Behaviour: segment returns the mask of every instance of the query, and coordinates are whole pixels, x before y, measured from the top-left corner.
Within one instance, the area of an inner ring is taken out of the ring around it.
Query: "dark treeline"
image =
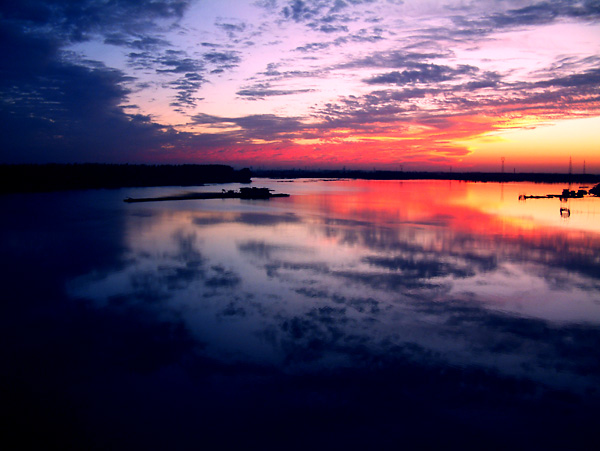
[[[473,172],[424,172],[390,171],[339,170],[257,170],[252,172],[254,177],[279,178],[337,178],[383,180],[414,180],[418,179],[433,180],[456,180],[480,182],[519,182],[523,181],[541,183],[600,183],[600,175],[592,174],[570,174],[548,173],[495,173]]]
[[[29,192],[97,188],[141,187],[156,186],[188,186],[201,185],[207,183],[225,183],[234,182],[247,183],[251,182],[251,173],[250,169],[235,170],[231,167],[226,165],[149,165],[107,164],[46,164],[44,165],[0,165],[0,192]]]

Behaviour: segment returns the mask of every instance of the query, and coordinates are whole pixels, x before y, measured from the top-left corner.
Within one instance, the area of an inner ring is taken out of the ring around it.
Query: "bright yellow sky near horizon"
[[[489,170],[499,170],[501,163],[501,157],[505,157],[505,171],[512,172],[514,168],[517,172],[538,171],[564,167],[560,172],[568,172],[569,156],[572,161],[572,168],[574,173],[583,173],[584,159],[587,173],[600,173],[600,116],[591,118],[569,119],[543,123],[529,128],[524,128],[491,133],[465,143],[474,152],[464,159],[464,164],[489,167]]]

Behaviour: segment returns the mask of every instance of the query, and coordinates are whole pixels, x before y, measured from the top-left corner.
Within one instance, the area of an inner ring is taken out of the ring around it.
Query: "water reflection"
[[[600,313],[598,302],[600,265],[596,257],[600,242],[597,234],[525,226],[512,218],[486,212],[476,201],[469,207],[464,200],[473,196],[471,185],[371,182],[342,182],[339,191],[299,194],[288,201],[246,204],[246,210],[213,210],[207,203],[147,216],[135,214],[130,218],[128,265],[99,279],[95,274],[70,281],[70,295],[93,300],[100,306],[114,302],[161,303],[161,311],[180,317],[196,340],[205,344],[206,355],[223,360],[268,363],[296,371],[296,366],[316,370],[333,365],[354,365],[355,350],[346,342],[358,343],[371,354],[386,355],[388,346],[416,345],[427,354],[443,355],[449,365],[490,365],[490,355],[494,355],[493,369],[512,376],[533,378],[550,385],[586,391],[597,384],[596,376],[582,381],[580,373],[563,369],[576,366],[541,335],[523,336],[520,325],[540,324],[560,335],[575,328],[587,330],[596,340]],[[554,360],[561,360],[562,374],[548,369],[556,365]],[[532,349],[544,356],[531,362]]]
[[[292,430],[294,422],[309,432],[298,446],[316,438],[328,443],[383,446],[393,443],[399,432],[410,442],[439,445],[449,438],[459,443],[468,429],[470,443],[485,443],[492,438],[507,446],[519,437],[527,443],[574,443],[565,430],[586,439],[599,400],[600,364],[596,349],[600,339],[600,231],[594,222],[557,223],[544,203],[539,210],[517,201],[520,190],[544,190],[548,187],[447,182],[298,182],[284,184],[293,197],[265,202],[236,200],[127,205],[112,213],[123,221],[102,231],[116,233],[121,241],[111,264],[84,265],[78,273],[63,273],[64,299],[78,312],[67,315],[79,325],[66,330],[67,337],[91,344],[72,352],[86,363],[73,365],[82,376],[76,392],[95,406],[90,421],[108,409],[121,407],[141,413],[131,405],[150,390],[165,390],[166,396],[150,395],[158,431],[179,431],[182,446],[199,431],[229,443],[222,435],[229,427],[242,428],[250,442],[273,445]],[[169,424],[158,408],[177,408],[178,427]],[[431,417],[436,419],[444,440],[428,437]],[[129,384],[140,384],[140,396],[128,393],[123,402],[116,401]],[[261,421],[280,429],[276,436],[265,437],[258,425]],[[93,243],[95,222],[79,227]],[[112,383],[101,382],[91,373],[107,374]],[[547,431],[547,426],[563,425],[562,433]],[[589,211],[594,212],[595,201],[585,199]],[[282,190],[274,181],[261,183],[267,186]],[[207,424],[195,429],[185,422]],[[58,365],[58,374],[72,372]],[[106,394],[106,408],[99,400]],[[72,394],[71,387],[58,390]]]

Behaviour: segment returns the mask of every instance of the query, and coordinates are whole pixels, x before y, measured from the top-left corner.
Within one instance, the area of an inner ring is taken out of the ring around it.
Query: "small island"
[[[270,188],[242,187],[238,191],[230,190],[223,190],[220,192],[186,193],[180,195],[145,198],[127,198],[123,201],[127,203],[148,202],[163,201],[186,200],[209,199],[225,199],[234,198],[251,200],[262,199],[268,199],[276,197],[289,197],[289,194],[277,193],[272,193]]]

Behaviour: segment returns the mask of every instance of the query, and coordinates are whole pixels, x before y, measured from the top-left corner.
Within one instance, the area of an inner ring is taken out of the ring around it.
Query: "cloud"
[[[171,104],[171,106],[182,107],[194,107],[202,98],[195,96],[196,92],[203,86],[206,81],[205,78],[197,73],[191,72],[193,73],[186,73],[184,77],[170,83],[170,85],[177,89],[177,94],[174,101]],[[178,111],[182,111],[179,107]]]
[[[181,135],[152,121],[148,116],[126,114],[120,105],[126,105],[130,90],[127,86],[134,80],[120,70],[108,67],[101,63],[73,56],[63,50],[67,43],[89,39],[93,33],[102,34],[112,43],[142,49],[159,47],[165,44],[161,39],[149,37],[142,33],[150,29],[152,19],[180,18],[187,6],[187,2],[177,1],[130,2],[122,1],[117,3],[84,1],[75,3],[33,1],[25,4],[21,2],[11,3],[3,6],[4,19],[0,25],[0,64],[1,130],[0,145],[5,149],[3,160],[16,162],[131,161],[149,151],[161,149],[163,145],[186,140],[187,136]],[[165,60],[163,65],[171,72],[183,71],[185,62],[189,67],[198,68],[190,61]],[[142,59],[146,57],[144,53],[137,55]]]
[[[299,22],[309,20],[315,16],[323,9],[323,5],[315,1],[291,0],[287,5],[282,8],[281,13],[284,18]]]
[[[183,75],[174,80],[167,82],[166,85],[173,87],[176,91],[175,99],[170,105],[177,107],[177,111],[182,111],[186,108],[194,107],[201,99],[196,94],[207,81],[207,73],[216,74],[235,68],[241,60],[238,52],[232,51],[221,52],[217,51],[206,52],[199,58],[190,58],[186,51],[167,49],[157,56],[155,52],[148,51],[140,53],[132,52],[128,54],[130,63],[135,68],[154,71],[160,75],[167,75],[172,74]]]
[[[8,161],[19,162],[128,161],[150,150],[160,148],[163,144],[172,143],[178,139],[177,133],[152,122],[150,118],[140,115],[126,115],[118,104],[125,100],[128,92],[122,85],[124,78],[122,73],[106,68],[92,69],[70,64],[54,64],[45,70],[44,89],[40,90],[34,78],[29,85],[22,81],[18,88],[7,89],[3,93],[2,108],[0,124],[1,135],[0,142],[5,151],[3,158]]]
[[[368,84],[389,84],[402,85],[418,83],[439,83],[457,78],[458,76],[469,75],[477,72],[478,68],[467,65],[460,65],[454,68],[432,64],[412,64],[411,69],[402,71],[395,71],[375,76],[363,81]]]
[[[489,16],[489,20],[497,27],[511,27],[529,25],[535,25],[549,23],[562,18],[594,19],[600,18],[600,8],[596,1],[590,0],[577,1],[561,0],[549,2],[547,1],[538,2],[521,8],[513,9],[503,13],[494,13]]]
[[[395,85],[399,88],[372,91],[361,96],[348,96],[315,110],[315,114],[326,120],[329,127],[355,127],[359,129],[367,123],[412,122],[417,114],[420,123],[441,128],[454,124],[446,120],[455,116],[475,115],[480,114],[490,107],[495,108],[495,114],[512,114],[517,110],[536,109],[539,116],[555,117],[570,103],[572,109],[581,108],[581,114],[593,115],[598,96],[596,92],[600,85],[600,73],[595,66],[595,58],[570,59],[557,67],[553,66],[536,74],[537,81],[507,81],[507,74],[483,70],[471,65],[448,66],[425,62],[430,58],[435,58],[442,55],[398,52],[378,53],[347,62],[337,67],[345,69],[389,67],[405,69],[378,74],[362,81],[368,85]],[[430,106],[424,106],[423,98],[430,98]],[[577,67],[577,73],[572,72]]]
[[[116,158],[112,145],[118,144],[118,140],[140,140],[140,145],[153,135],[158,138],[159,128],[143,117],[126,115],[118,105],[130,94],[124,84],[129,80],[122,72],[97,64],[61,59],[58,45],[41,37],[24,34],[14,27],[9,26],[0,31],[4,34],[2,54],[6,57],[15,52],[14,58],[7,59],[3,58],[0,88],[2,95],[1,141],[8,154],[4,158],[26,161],[35,161],[45,155],[51,159],[71,161],[85,158],[85,151],[89,152],[88,157],[103,155],[108,158]],[[81,146],[89,140],[92,148],[87,147],[82,154]]]
[[[194,116],[192,119],[194,123],[215,125],[224,124],[233,124],[240,127],[245,131],[241,137],[236,131],[236,135],[241,139],[259,139],[268,140],[277,137],[281,138],[294,136],[295,132],[301,131],[304,127],[303,123],[297,118],[291,117],[282,117],[270,114],[256,115],[252,115],[241,117],[219,117],[202,114]]]
[[[600,68],[596,68],[573,74],[552,78],[534,83],[533,86],[547,88],[577,88],[577,92],[587,92],[595,91],[600,84]]]
[[[307,53],[316,53],[334,47],[341,47],[353,43],[373,43],[385,40],[386,38],[382,36],[384,30],[379,27],[373,27],[370,29],[362,29],[357,32],[349,32],[347,25],[341,25],[337,26],[328,24],[319,26],[318,24],[314,23],[312,28],[328,33],[345,32],[331,41],[320,41],[307,43],[293,49],[298,52]],[[320,26],[325,29],[319,29]]]
[[[332,45],[334,45],[334,42],[314,42],[316,43],[311,43],[305,44],[296,48],[295,50],[301,52],[307,53],[311,52],[320,51],[328,48]]]
[[[576,1],[565,0],[533,2],[525,6],[515,8],[509,3],[505,6],[499,6],[495,1],[491,8],[483,4],[479,16],[472,14],[468,7],[452,7],[450,19],[455,27],[439,28],[433,27],[422,30],[423,37],[428,36],[434,39],[446,39],[452,41],[464,39],[482,39],[494,33],[551,24],[567,20],[590,21],[597,20],[600,16],[600,10],[595,1],[582,0]],[[515,2],[520,6],[520,2]]]
[[[147,51],[156,50],[156,49],[169,46],[169,42],[163,39],[155,37],[142,35],[138,36],[131,36],[122,32],[115,32],[107,34],[104,40],[104,43],[123,47],[127,47],[138,50]]]
[[[104,0],[82,0],[74,3],[49,0],[33,0],[28,2],[10,2],[2,6],[4,18],[13,23],[17,23],[28,29],[51,29],[54,35],[58,34],[60,38],[75,41],[89,40],[93,33],[109,34],[115,31],[137,34],[154,27],[153,20],[158,19],[180,19],[190,4],[185,0],[122,0],[115,2]]]
[[[147,51],[138,53],[136,52],[129,52],[128,57],[130,66],[136,69],[155,72],[157,75],[171,77],[171,79],[163,84],[174,88],[176,92],[171,106],[177,107],[177,111],[181,111],[185,108],[196,106],[197,102],[202,99],[195,95],[207,81],[205,75],[208,71],[207,62],[212,63],[211,57],[200,59],[191,58],[185,51],[167,49],[161,52]],[[218,68],[227,67],[234,67],[229,64],[220,64]],[[178,76],[176,79],[172,80],[173,75]],[[212,60],[219,60],[215,56]]]
[[[447,58],[452,56],[452,52],[448,51],[443,52],[439,51],[435,52],[421,52],[398,50],[380,51],[373,52],[365,56],[350,59],[346,62],[340,64],[334,67],[339,69],[384,68],[411,68],[416,69],[421,68],[425,65],[427,60],[432,60],[440,58]]]
[[[358,10],[362,11],[361,6],[375,3],[375,0],[288,0],[283,7],[280,12],[284,19],[302,23],[306,23],[309,27],[320,30],[321,25],[317,25],[317,23],[323,24],[337,22],[349,22],[357,19],[357,17],[351,14]]]
[[[284,63],[269,63],[264,72],[259,72],[258,75],[263,75],[269,78],[270,82],[279,81],[297,78],[310,78],[322,76],[328,69],[302,70],[280,70]],[[266,88],[270,87],[270,83],[257,83],[256,86],[260,88]]]
[[[227,51],[229,52],[218,52],[214,51],[203,54],[203,59],[207,62],[216,66],[218,70],[222,71],[225,69],[229,69],[234,67],[242,60],[237,52]]]
[[[274,84],[298,77],[325,76],[331,71],[367,68],[387,68],[400,69],[374,75],[362,81],[368,86],[381,85],[387,89],[377,89],[359,96],[350,95],[313,107],[311,115],[304,117],[280,117],[268,114],[239,117],[218,117],[199,114],[194,117],[194,122],[209,124],[216,129],[237,125],[241,130],[224,132],[223,138],[238,143],[254,140],[289,142],[301,138],[325,141],[333,150],[349,136],[343,130],[352,130],[364,143],[368,143],[371,136],[402,140],[405,136],[411,140],[401,141],[404,161],[421,158],[434,163],[451,162],[453,157],[470,154],[468,147],[451,144],[455,139],[467,139],[502,127],[502,120],[494,120],[485,112],[493,109],[496,118],[518,114],[534,114],[539,118],[557,118],[567,109],[578,110],[577,114],[582,117],[593,115],[598,102],[599,72],[594,66],[596,59],[588,57],[573,58],[536,73],[533,81],[509,81],[510,73],[482,70],[474,66],[462,64],[453,65],[428,62],[439,57],[445,53],[397,52],[378,52],[334,66],[310,71],[286,70],[282,63],[270,63],[262,74],[267,80],[238,91],[239,96],[254,100],[303,92],[296,89],[277,89]],[[372,142],[373,153],[378,151],[385,145]],[[345,148],[345,158],[350,158],[349,148]],[[420,127],[420,133],[414,134],[415,127]],[[364,152],[371,152],[371,148],[363,147]]]
[[[163,68],[156,69],[157,72],[170,73],[179,73],[198,72],[203,70],[203,66],[202,63],[194,59],[188,57],[186,53],[182,51],[167,50],[165,55],[155,59],[154,62],[159,64]]]
[[[236,92],[236,95],[247,98],[249,100],[263,100],[268,97],[278,96],[282,96],[306,93],[314,91],[313,89],[274,89],[269,86],[271,84],[263,83],[261,84],[257,84],[253,86],[248,88],[242,89]]]
[[[503,115],[530,114],[535,110],[540,118],[593,116],[597,110],[598,60],[594,55],[557,55],[555,61],[515,79],[516,72],[485,61],[467,64],[457,58],[456,49],[471,45],[483,48],[496,34],[554,23],[594,24],[599,16],[595,2],[492,2],[467,8],[463,4],[423,5],[390,1],[322,0],[259,1],[248,7],[264,8],[254,17],[212,17],[196,25],[202,32],[194,46],[176,47],[196,31],[184,15],[191,10],[187,1],[165,0],[132,1],[83,0],[72,5],[51,0],[34,0],[3,5],[0,88],[5,151],[4,161],[70,161],[77,156],[78,161],[143,161],[144,154],[153,161],[202,159],[216,161],[252,159],[261,152],[256,143],[270,141],[271,156],[293,165],[293,145],[320,156],[323,162],[346,157],[351,151],[340,146],[351,140],[364,142],[377,137],[398,141],[397,146],[409,158],[429,147],[445,160],[470,152],[465,146],[451,145],[453,137],[469,138],[455,118],[497,116],[499,120],[476,125],[470,137],[499,129],[504,122]],[[226,81],[235,102],[260,101],[260,114],[216,117],[213,100],[208,84]],[[76,53],[92,44],[114,52],[125,52],[127,67],[110,67],[120,58],[108,59],[104,64]],[[260,61],[265,70],[256,69],[249,50],[249,38],[257,48],[291,50]],[[364,152],[374,152],[374,160],[393,147],[382,140],[377,147],[373,141]],[[171,127],[157,123],[156,116],[141,113],[152,103],[151,111],[173,122]],[[293,103],[300,98],[320,99],[315,104],[292,110]],[[186,123],[211,125],[194,133],[183,132]],[[271,109],[271,101],[287,101],[286,114]],[[325,85],[338,79],[344,80],[344,91],[331,90]],[[288,32],[306,30],[287,44]],[[415,11],[430,19],[421,21],[421,16],[406,27]],[[89,87],[88,93],[76,94],[76,85]],[[213,111],[211,124],[204,122],[208,111]],[[406,133],[421,129],[421,138]],[[83,105],[74,105],[79,95]],[[458,135],[449,134],[453,126]]]
[[[241,33],[245,31],[247,27],[246,23],[241,21],[236,23],[224,22],[218,21],[215,25],[219,28],[223,30],[228,34],[229,38],[233,38],[239,33]]]

